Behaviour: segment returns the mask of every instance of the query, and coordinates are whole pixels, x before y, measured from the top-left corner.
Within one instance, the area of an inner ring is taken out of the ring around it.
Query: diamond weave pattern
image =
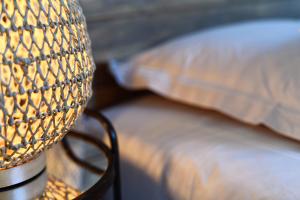
[[[90,42],[86,28],[86,23],[77,0],[0,0],[0,7],[0,132],[0,169],[10,168],[32,159],[42,151],[48,148],[54,143],[58,142],[71,127],[82,111],[91,95],[91,85],[92,77],[95,66],[91,55]]]

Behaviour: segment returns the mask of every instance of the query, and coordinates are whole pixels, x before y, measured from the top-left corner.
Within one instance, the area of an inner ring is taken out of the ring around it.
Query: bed
[[[150,95],[118,106],[104,112],[112,121],[118,131],[122,161],[123,191],[124,199],[162,200],[167,199],[178,200],[187,199],[191,200],[208,199],[229,199],[233,200],[250,199],[279,199],[290,200],[299,198],[300,174],[299,168],[300,160],[300,146],[298,142],[282,137],[266,128],[246,125],[219,113],[171,102],[155,95]]]
[[[260,19],[281,18],[298,19],[300,15],[299,9],[300,4],[299,0],[259,0],[255,1],[247,0],[232,1],[228,0],[216,0],[212,1],[198,0],[183,1],[179,0],[166,1],[162,0],[148,1],[136,0],[132,1],[80,0],[87,18],[87,22],[92,41],[94,57],[97,64],[97,69],[95,73],[94,96],[90,103],[91,107],[103,111],[110,119],[117,130],[120,142],[121,164],[122,170],[123,196],[125,200],[169,200],[227,199],[235,200],[246,199],[278,199],[286,200],[299,199],[300,173],[300,146],[298,142],[280,135],[265,127],[249,125],[236,120],[221,113],[175,102],[148,91],[133,92],[120,87],[109,71],[109,63],[111,59],[125,60],[133,55],[177,36],[206,28],[237,22]],[[82,187],[95,177],[80,174],[76,180]],[[92,151],[85,151],[79,148],[92,161],[95,157]],[[91,122],[84,122],[87,128],[94,130]]]

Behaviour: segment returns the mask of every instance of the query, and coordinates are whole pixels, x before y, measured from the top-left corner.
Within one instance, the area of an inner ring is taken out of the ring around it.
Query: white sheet
[[[111,119],[118,132],[123,163],[122,169],[123,179],[123,192],[125,200],[163,200],[167,199],[178,200],[251,200],[255,199],[286,200],[300,199],[300,144],[276,134],[265,128],[249,126],[235,121],[215,112],[207,111],[170,102],[159,97],[151,96],[137,101],[116,107],[107,111],[106,115]]]

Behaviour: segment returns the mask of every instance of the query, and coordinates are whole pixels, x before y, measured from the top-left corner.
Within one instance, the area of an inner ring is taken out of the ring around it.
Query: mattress
[[[247,125],[215,112],[175,103],[154,95],[149,96],[109,109],[105,113],[111,120],[118,133],[122,163],[122,170],[123,194],[125,200],[222,200],[251,200],[255,199],[286,200],[300,199],[300,144],[277,134],[263,127],[256,127]]]

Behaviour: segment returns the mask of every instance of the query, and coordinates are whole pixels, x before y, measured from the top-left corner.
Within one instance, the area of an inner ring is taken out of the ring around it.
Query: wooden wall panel
[[[246,20],[268,18],[300,18],[300,0],[80,0],[87,18],[88,28],[92,41],[94,56],[96,61],[104,61],[113,58],[125,58],[142,50],[153,46],[171,38],[190,32],[207,27],[234,22]]]

